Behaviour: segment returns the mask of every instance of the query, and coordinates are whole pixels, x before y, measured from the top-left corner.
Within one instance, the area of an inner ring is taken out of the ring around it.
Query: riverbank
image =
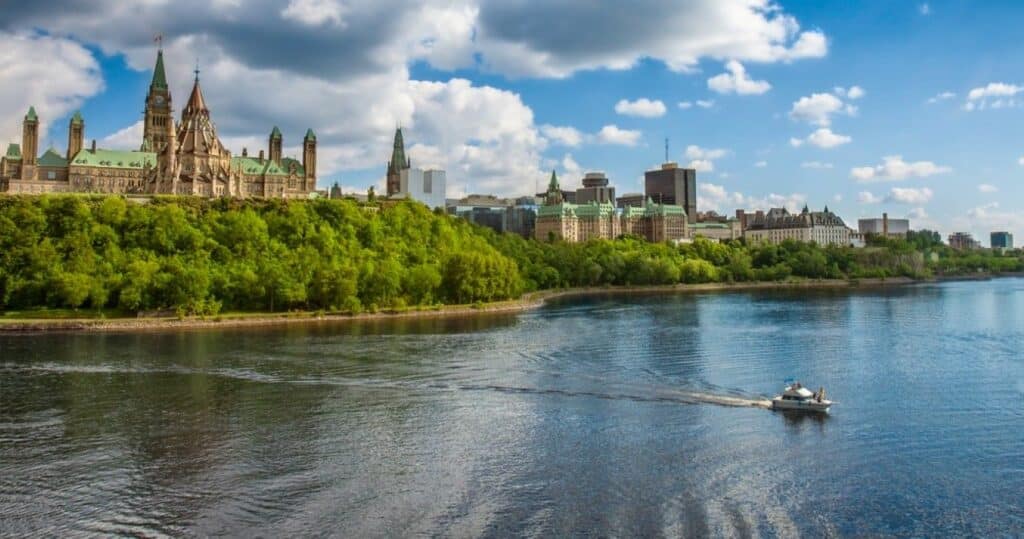
[[[923,282],[907,278],[836,280],[800,280],[776,282],[682,284],[658,286],[629,286],[580,288],[540,291],[526,294],[520,299],[483,304],[438,306],[355,314],[300,311],[283,313],[226,313],[214,316],[181,318],[174,316],[142,318],[138,317],[108,318],[0,318],[0,333],[73,332],[122,332],[179,329],[228,328],[396,319],[472,316],[517,313],[542,307],[546,302],[557,299],[592,296],[664,294],[782,289],[833,289],[899,286]]]

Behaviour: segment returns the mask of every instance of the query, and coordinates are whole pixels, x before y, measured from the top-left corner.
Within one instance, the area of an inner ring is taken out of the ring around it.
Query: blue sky
[[[0,44],[27,54],[1,60],[0,136],[16,142],[26,103],[34,103],[49,124],[48,139],[63,150],[68,116],[80,107],[87,123],[87,136],[109,146],[134,147],[155,50],[150,36],[162,31],[176,107],[183,105],[197,58],[206,95],[225,143],[235,152],[263,148],[272,125],[280,125],[294,154],[306,127],[316,128],[321,140],[321,187],[335,182],[358,191],[381,181],[395,125],[402,124],[414,163],[448,169],[452,196],[468,193],[528,194],[555,168],[570,187],[588,170],[604,170],[621,193],[642,190],[642,172],[664,160],[664,138],[670,138],[670,159],[699,168],[700,208],[723,212],[775,205],[830,207],[852,224],[861,216],[911,216],[912,226],[973,232],[986,241],[990,230],[1009,229],[1024,241],[1024,145],[1018,136],[1024,96],[1019,68],[1024,53],[1014,21],[1024,20],[1024,5],[1012,1],[812,2],[744,0],[614,3],[562,0],[542,4],[508,0],[421,1],[272,0],[154,1],[127,7],[112,1],[104,17],[79,11],[76,3],[48,0],[15,10],[0,27]],[[271,16],[247,18],[254,11]]]

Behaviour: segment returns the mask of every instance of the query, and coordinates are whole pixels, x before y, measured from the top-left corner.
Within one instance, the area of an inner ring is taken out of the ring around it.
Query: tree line
[[[871,238],[869,248],[859,249],[787,241],[779,245],[746,245],[742,240],[719,243],[699,238],[688,244],[650,243],[634,237],[578,243],[540,242],[482,228],[408,200],[384,207],[347,200],[246,200],[158,197],[144,204],[120,197],[62,196],[0,197],[0,311],[43,308],[116,309],[125,312],[173,310],[181,314],[203,315],[226,311],[318,310],[344,312],[497,301],[519,297],[523,292],[564,287],[760,281],[837,278],[927,277],[934,274],[1024,271],[1021,253],[956,252],[943,245],[935,232],[921,231],[902,239]]]

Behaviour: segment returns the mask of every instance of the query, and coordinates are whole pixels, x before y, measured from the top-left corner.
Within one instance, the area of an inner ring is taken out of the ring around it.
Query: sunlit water
[[[87,534],[291,536],[609,536],[732,536],[1023,535],[1024,522],[1024,279],[931,284],[881,290],[760,292],[601,298],[560,302],[523,315],[242,330],[17,336],[0,336],[0,536],[54,536]],[[787,376],[825,387],[838,403],[829,418],[790,416],[747,405],[776,393]]]

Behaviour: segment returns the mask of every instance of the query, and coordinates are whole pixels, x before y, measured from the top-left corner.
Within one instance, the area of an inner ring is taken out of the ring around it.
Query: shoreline
[[[430,308],[355,314],[323,314],[313,311],[270,313],[230,313],[206,317],[190,317],[182,319],[175,317],[131,318],[0,319],[0,334],[29,334],[63,332],[127,332],[235,328],[304,324],[336,323],[429,318],[450,318],[486,315],[515,314],[540,308],[550,301],[569,298],[624,295],[677,294],[709,292],[734,292],[756,290],[827,289],[852,289],[910,285],[937,281],[900,277],[884,279],[785,281],[781,282],[719,283],[599,287],[590,287],[540,291],[528,293],[517,299],[478,305],[453,305]]]

